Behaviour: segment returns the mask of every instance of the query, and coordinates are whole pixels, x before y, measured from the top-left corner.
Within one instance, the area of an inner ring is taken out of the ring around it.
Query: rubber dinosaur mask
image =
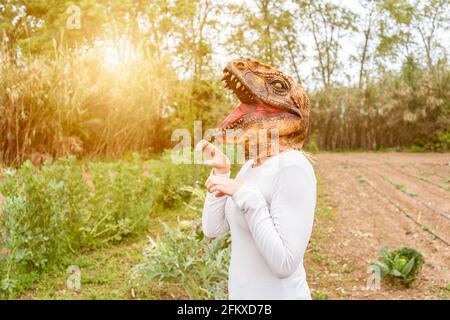
[[[227,88],[231,90],[240,101],[239,105],[229,114],[219,127],[225,143],[243,143],[246,159],[255,158],[255,165],[259,164],[260,159],[288,149],[302,149],[309,125],[309,114],[310,110],[309,99],[302,87],[289,76],[270,66],[249,58],[242,58],[229,62],[224,70],[222,80]],[[277,148],[273,148],[275,139],[277,144]],[[240,133],[230,135],[230,131]],[[271,136],[275,131],[277,136]],[[234,137],[229,140],[229,136]]]

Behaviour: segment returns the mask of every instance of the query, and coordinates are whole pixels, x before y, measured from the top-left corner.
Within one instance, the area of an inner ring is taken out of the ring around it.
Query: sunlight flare
[[[136,60],[137,56],[137,52],[129,39],[125,37],[117,39],[97,40],[95,46],[103,61],[103,65],[106,70],[110,70],[112,71],[127,65]]]

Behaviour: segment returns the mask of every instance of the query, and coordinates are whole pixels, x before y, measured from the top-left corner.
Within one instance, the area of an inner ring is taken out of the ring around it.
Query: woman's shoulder
[[[241,168],[238,174],[238,177],[244,175],[248,173],[252,173],[259,174],[265,176],[278,176],[280,172],[299,171],[305,172],[310,175],[314,176],[314,170],[312,165],[309,159],[305,155],[302,151],[294,150],[287,150],[274,156],[265,161],[262,165],[255,168],[253,166],[254,160],[248,160]]]
[[[288,150],[280,154],[280,162],[279,160],[280,169],[287,167],[298,166],[302,167],[309,170],[313,170],[313,167],[310,161],[306,155],[302,151],[296,150]]]
[[[290,150],[280,155],[279,167],[277,175],[278,182],[287,185],[291,186],[293,188],[297,188],[299,184],[314,188],[311,190],[315,190],[317,182],[313,166],[309,159],[302,151],[294,150]]]
[[[314,170],[310,162],[303,152],[295,150],[287,150],[268,160],[263,164],[260,170],[261,174],[265,176],[270,176],[275,179],[292,179],[289,177],[298,177],[299,175],[304,177],[308,177],[314,181],[315,179],[315,175]]]

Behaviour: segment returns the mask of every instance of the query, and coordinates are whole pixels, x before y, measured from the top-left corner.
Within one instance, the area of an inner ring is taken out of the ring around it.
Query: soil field
[[[384,299],[449,299],[450,270],[450,154],[374,153],[352,153],[322,153],[316,156],[316,174],[322,180],[329,194],[331,205],[335,211],[333,219],[318,219],[317,232],[321,232],[320,240],[316,241],[320,247],[316,250],[313,243],[306,260],[306,267],[308,271],[308,261],[312,270],[309,275],[310,286],[317,296],[325,298]],[[379,256],[379,249],[385,245],[391,250],[404,246],[416,248],[423,254],[426,262],[420,277],[409,289],[382,281],[380,290],[367,290],[366,285],[369,274],[366,266]],[[331,263],[316,263],[327,258]],[[319,258],[310,253],[315,250]]]

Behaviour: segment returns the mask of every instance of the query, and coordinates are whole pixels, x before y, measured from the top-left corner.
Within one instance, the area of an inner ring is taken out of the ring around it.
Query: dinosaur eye
[[[271,84],[274,89],[278,91],[283,91],[287,89],[287,88],[283,81],[279,80],[273,80]]]

